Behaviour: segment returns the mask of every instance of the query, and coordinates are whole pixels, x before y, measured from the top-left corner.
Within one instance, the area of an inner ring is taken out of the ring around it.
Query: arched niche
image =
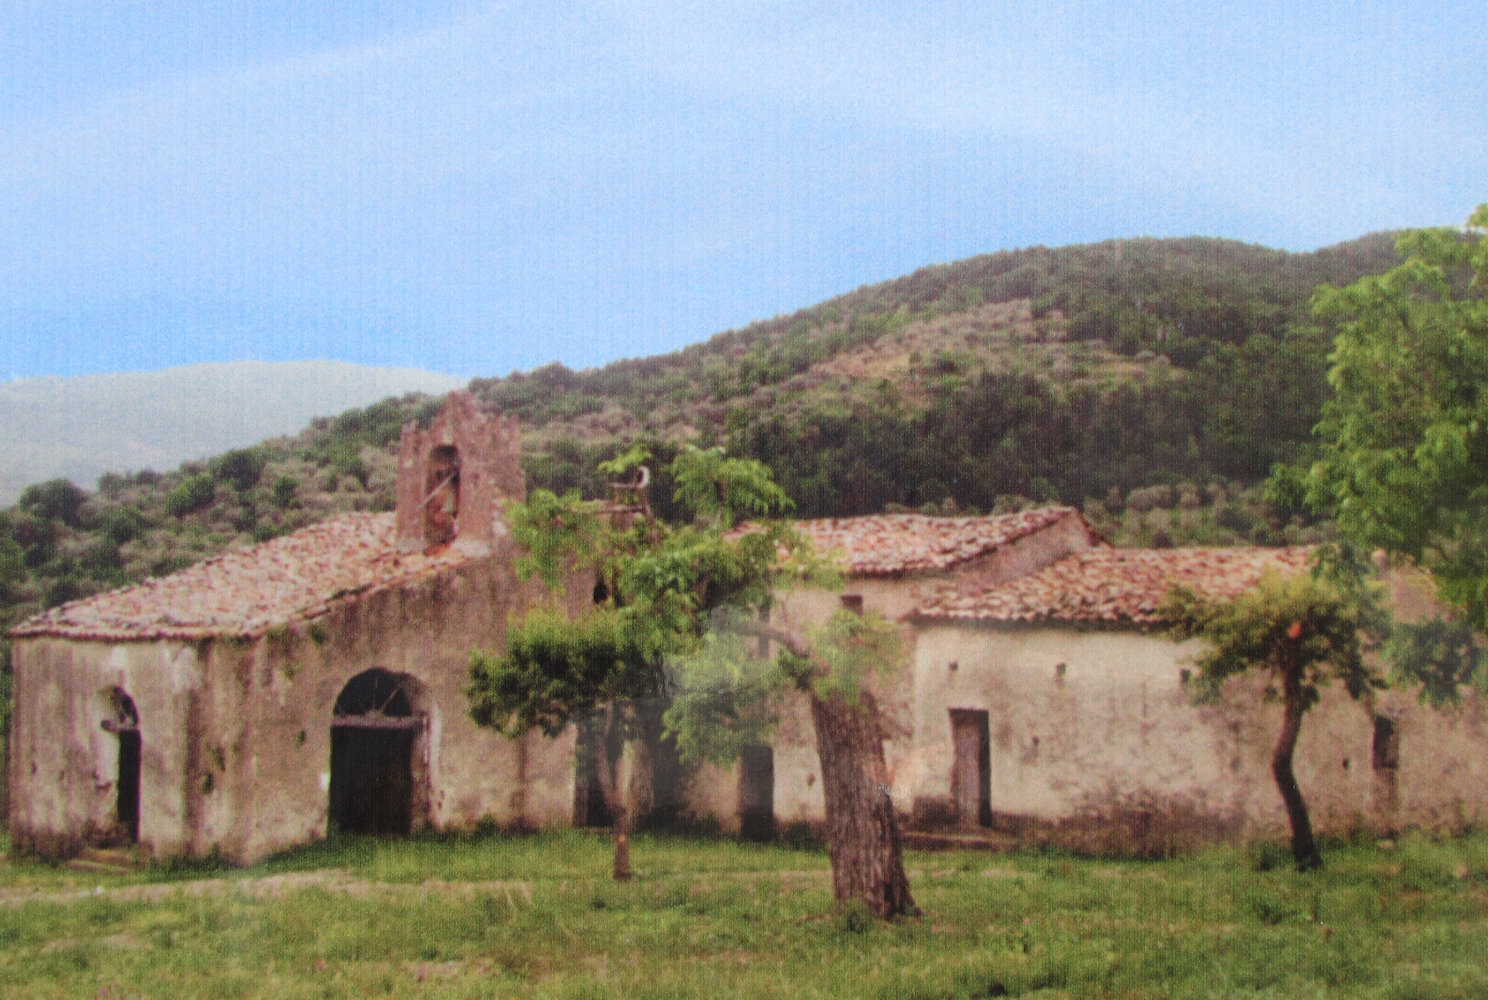
[[[430,449],[425,476],[424,528],[425,544],[430,547],[452,543],[456,537],[460,510],[460,459],[458,449],[452,445],[439,445]]]

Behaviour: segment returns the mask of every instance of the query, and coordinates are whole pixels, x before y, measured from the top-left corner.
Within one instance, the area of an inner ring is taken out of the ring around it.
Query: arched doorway
[[[141,753],[142,747],[138,713],[133,700],[122,689],[114,688],[107,692],[107,714],[101,724],[102,729],[118,737],[117,769],[115,788],[114,825],[115,837],[129,843],[137,843],[139,836],[140,819]]]
[[[419,702],[420,687],[411,677],[373,668],[352,678],[341,692],[333,709],[328,820],[333,832],[405,835],[421,823],[427,799],[425,732],[427,716]]]

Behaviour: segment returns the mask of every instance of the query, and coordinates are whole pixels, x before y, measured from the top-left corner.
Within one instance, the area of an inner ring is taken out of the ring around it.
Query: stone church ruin
[[[399,454],[397,509],[393,513],[345,515],[254,547],[231,552],[172,575],[53,609],[14,630],[15,711],[12,732],[10,829],[17,847],[65,856],[86,844],[132,843],[154,856],[220,854],[240,863],[341,830],[390,834],[471,826],[483,819],[531,827],[568,819],[573,798],[573,738],[508,740],[470,721],[462,689],[472,648],[500,648],[508,615],[523,608],[535,592],[517,579],[501,505],[525,494],[516,422],[479,411],[470,395],[456,393],[427,429],[405,428]]]

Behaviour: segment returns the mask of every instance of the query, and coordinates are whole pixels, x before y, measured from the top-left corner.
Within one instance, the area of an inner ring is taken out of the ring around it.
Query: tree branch
[[[811,677],[827,677],[831,672],[831,666],[812,646],[804,636],[764,620],[736,617],[721,625],[724,630],[777,643],[795,657],[810,663],[813,669]]]

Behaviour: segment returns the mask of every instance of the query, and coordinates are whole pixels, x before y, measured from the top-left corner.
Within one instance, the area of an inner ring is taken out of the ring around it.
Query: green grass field
[[[818,852],[641,836],[634,843],[635,882],[608,881],[608,840],[581,832],[537,836],[405,841],[357,840],[319,846],[243,871],[201,865],[104,876],[20,861],[0,862],[0,996],[22,998],[303,998],[426,997],[657,998],[710,997],[1381,998],[1387,1000],[1488,997],[1488,836],[1441,842],[1410,836],[1394,847],[1333,846],[1322,873],[1297,874],[1274,849],[1214,849],[1193,858],[1151,863],[1086,860],[1046,854],[911,854],[907,861],[923,917],[887,925],[831,908],[825,856]]]

